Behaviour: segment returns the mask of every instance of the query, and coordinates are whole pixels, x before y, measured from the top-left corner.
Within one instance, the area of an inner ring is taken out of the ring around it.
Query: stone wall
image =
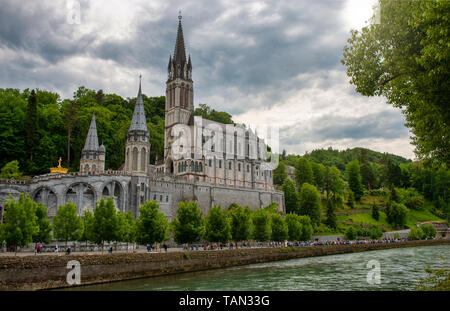
[[[136,218],[138,214],[138,207],[147,200],[156,200],[164,214],[170,219],[175,216],[180,201],[197,201],[205,216],[212,206],[219,205],[223,208],[227,208],[231,203],[236,203],[242,206],[248,205],[253,210],[264,207],[272,203],[278,203],[280,211],[285,212],[284,201],[284,195],[281,191],[273,190],[244,188],[221,185],[215,185],[204,182],[191,183],[174,180],[155,180],[145,176],[133,176],[128,174],[68,175],[49,176],[21,184],[0,183],[0,208],[4,206],[4,199],[9,199],[10,193],[16,200],[21,192],[29,195],[33,200],[47,205],[49,216],[55,216],[58,207],[70,201],[77,205],[79,214],[83,215],[85,210],[93,210],[96,201],[102,198],[113,196],[117,210],[126,212],[131,211]]]

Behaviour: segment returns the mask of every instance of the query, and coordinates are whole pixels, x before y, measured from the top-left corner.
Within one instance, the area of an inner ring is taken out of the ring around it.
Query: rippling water
[[[74,288],[69,290],[183,290],[342,290],[412,290],[417,281],[428,276],[423,267],[429,264],[433,268],[441,268],[448,263],[450,252],[450,245],[443,245],[393,249],[298,259],[257,264],[222,269],[188,273],[161,277],[156,277]],[[381,283],[372,285],[367,282],[367,275],[370,270],[367,265],[370,260],[376,260],[380,263]],[[440,258],[442,255],[445,259],[446,263]]]

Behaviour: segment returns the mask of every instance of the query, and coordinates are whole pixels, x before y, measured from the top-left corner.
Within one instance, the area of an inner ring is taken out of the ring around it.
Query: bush
[[[372,208],[372,218],[378,221],[379,219],[379,208],[374,201]]]
[[[369,229],[369,235],[370,239],[377,240],[381,238],[383,234],[382,230],[379,227],[375,226],[374,226]]]
[[[397,227],[404,227],[406,223],[407,213],[408,215],[408,210],[405,205],[400,203],[396,203],[395,201],[390,201],[387,206],[386,211],[387,219],[388,223],[392,224]]]
[[[303,183],[299,194],[300,198],[300,214],[309,216],[312,222],[313,223],[319,225],[321,216],[321,202],[320,195],[315,186],[308,183]]]
[[[423,233],[423,238],[431,239],[436,237],[437,232],[436,231],[435,227],[431,224],[424,224],[420,227]]]
[[[423,238],[424,237],[424,233],[421,228],[416,227],[412,227],[409,234],[409,238],[415,240],[419,240]]]
[[[19,169],[19,163],[17,160],[13,160],[13,161],[6,163],[1,170],[0,177],[9,179],[10,178],[18,179],[20,178],[22,174]]]
[[[385,197],[387,195],[387,191],[386,191],[379,189],[374,189],[376,190],[372,190],[368,191],[368,194],[372,196],[381,196]]]
[[[350,227],[345,231],[344,235],[345,239],[350,240],[355,240],[357,235],[357,230],[352,226]]]

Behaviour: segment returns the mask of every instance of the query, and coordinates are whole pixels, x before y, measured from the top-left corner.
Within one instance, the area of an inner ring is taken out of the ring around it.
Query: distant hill
[[[412,162],[413,161],[397,155],[387,153],[383,153],[364,148],[357,147],[352,149],[340,150],[330,148],[326,149],[317,149],[305,154],[304,157],[313,162],[320,163],[327,166],[336,166],[339,170],[344,171],[347,163],[355,159],[359,160],[363,152],[369,161],[380,165],[385,163],[389,160],[398,165],[404,163]],[[286,156],[285,164],[294,166],[296,159],[300,157],[299,155],[290,155],[292,154]]]

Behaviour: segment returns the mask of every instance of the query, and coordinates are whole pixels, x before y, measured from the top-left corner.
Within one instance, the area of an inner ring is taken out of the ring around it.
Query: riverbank
[[[349,253],[395,248],[434,245],[450,244],[450,240],[441,240],[410,241],[390,243],[300,247],[282,248],[262,248],[222,250],[216,251],[192,251],[186,252],[152,253],[148,254],[137,253],[102,255],[74,255],[46,256],[0,257],[0,290],[41,290],[73,286],[66,282],[67,273],[71,270],[67,268],[67,263],[71,260],[77,260],[81,266],[81,285],[95,284],[188,272],[216,269],[249,264],[309,257]]]

